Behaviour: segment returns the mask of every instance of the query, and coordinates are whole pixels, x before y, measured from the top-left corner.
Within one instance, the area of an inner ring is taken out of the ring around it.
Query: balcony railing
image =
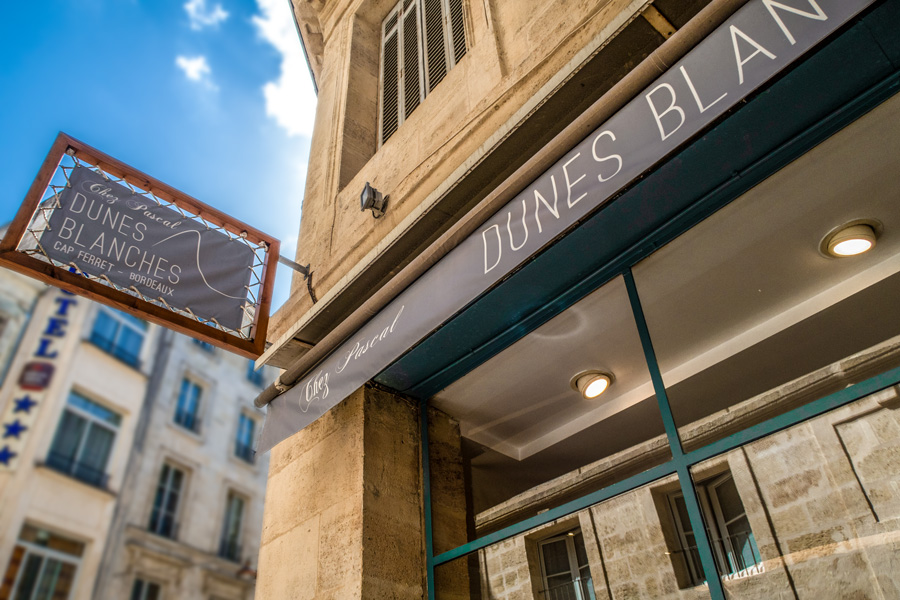
[[[106,472],[95,468],[82,462],[76,461],[73,457],[63,454],[51,451],[48,456],[45,464],[47,467],[98,488],[107,489],[109,476]]]
[[[591,577],[585,578],[577,578],[573,581],[569,582],[546,589],[541,592],[542,600],[596,600],[594,592]]]

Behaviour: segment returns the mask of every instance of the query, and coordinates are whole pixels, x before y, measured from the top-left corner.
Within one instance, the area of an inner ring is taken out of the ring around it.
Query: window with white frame
[[[121,416],[73,391],[69,395],[66,407],[61,417],[46,461],[48,467],[95,486],[105,487],[107,480],[106,466],[121,422]]]
[[[201,421],[199,413],[202,393],[202,389],[200,385],[186,377],[182,379],[174,417],[174,422],[180,426],[193,432],[199,432]]]
[[[466,40],[462,0],[401,0],[388,15],[382,26],[381,102],[379,144],[387,141],[405,120],[466,53]]]
[[[719,573],[724,576],[742,576],[760,569],[761,559],[744,507],[731,474],[726,473],[695,486],[714,552],[714,556]],[[667,497],[678,538],[679,547],[675,552],[683,563],[691,586],[698,585],[706,580],[701,565],[694,532],[691,526],[683,494],[675,492]]]
[[[130,600],[161,600],[161,588],[159,584],[138,578],[135,578],[133,585]]]
[[[245,502],[244,498],[230,491],[227,498],[225,515],[220,543],[219,556],[226,559],[234,561],[240,561],[241,553],[241,545],[243,517]]]
[[[235,442],[235,455],[245,461],[250,463],[254,462],[255,453],[253,449],[255,430],[255,420],[244,413],[240,413]]]
[[[175,538],[177,534],[177,513],[186,478],[183,471],[168,464],[164,464],[161,471],[154,497],[154,501],[149,526],[149,530],[164,537]]]
[[[545,600],[594,600],[593,586],[582,532],[576,529],[555,537],[539,542],[543,589],[541,597]]]
[[[13,598],[17,600],[41,600],[46,599],[65,600],[71,597],[75,578],[85,547],[83,543],[68,539],[41,528],[25,524],[13,549],[0,589],[0,598]]]
[[[135,367],[139,366],[141,350],[148,326],[146,322],[120,311],[105,307],[100,307],[97,314],[90,337],[91,342],[105,351],[126,363]]]

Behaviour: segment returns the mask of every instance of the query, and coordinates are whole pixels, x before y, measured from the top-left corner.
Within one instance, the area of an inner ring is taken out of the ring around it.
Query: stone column
[[[418,406],[408,400],[365,385],[317,421],[272,449],[259,561],[256,598],[264,600],[309,599],[422,599],[425,595],[425,558],[419,415]],[[442,440],[442,455],[449,446],[459,448],[458,429],[443,427],[441,433],[455,433],[456,440]]]

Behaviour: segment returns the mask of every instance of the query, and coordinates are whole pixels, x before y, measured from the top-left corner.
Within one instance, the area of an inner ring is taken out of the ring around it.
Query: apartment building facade
[[[241,410],[267,377],[245,359],[215,354],[190,339],[54,288],[35,284],[33,306],[19,340],[9,351],[10,360],[0,393],[4,428],[0,458],[0,492],[2,496],[0,561],[4,569],[1,598],[252,598],[256,538],[260,528],[265,460],[257,461],[251,450],[259,417],[254,410]],[[25,306],[19,275],[2,272],[3,314],[16,322],[25,322],[24,315],[7,312],[7,306]],[[171,573],[146,565],[148,554],[170,566]],[[169,473],[165,503],[158,497],[165,473]],[[176,471],[182,477],[180,490],[172,484]],[[205,427],[200,426],[199,417],[209,417]]]

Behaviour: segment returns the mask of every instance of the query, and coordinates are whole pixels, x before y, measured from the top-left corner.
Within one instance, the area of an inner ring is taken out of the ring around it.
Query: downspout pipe
[[[254,400],[254,406],[261,408],[289,389],[405,289],[501,208],[526,186],[549,168],[574,146],[612,116],[685,55],[744,4],[748,0],[713,0],[709,4],[601,97],[457,222],[427,249],[419,255],[285,371]]]

